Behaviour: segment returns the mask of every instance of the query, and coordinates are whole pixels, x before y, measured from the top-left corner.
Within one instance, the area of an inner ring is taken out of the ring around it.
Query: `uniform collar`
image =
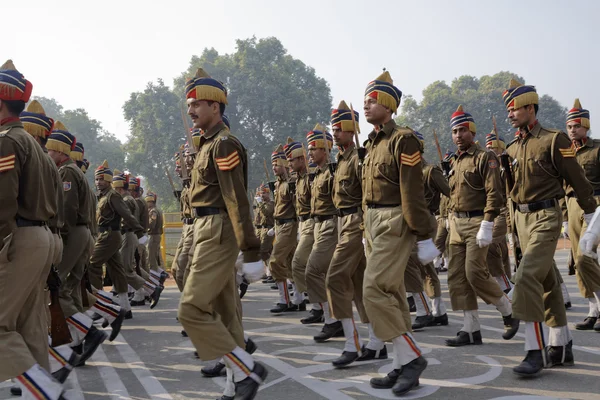
[[[70,158],[66,159],[65,161],[58,165],[56,166],[59,168],[63,166],[66,166],[75,162]]]
[[[531,124],[524,128],[520,128],[516,133],[515,136],[519,138],[524,139],[529,135],[539,136],[540,130],[541,130],[541,126],[538,121],[537,118],[534,123]]]
[[[338,155],[338,159],[349,159],[356,150],[354,143],[351,143],[346,149],[340,148]]]
[[[381,125],[380,125],[369,134],[369,138],[370,140],[374,140],[378,135],[384,136],[389,135],[394,131],[397,126],[393,118],[392,119],[386,123]]]
[[[457,154],[459,158],[462,154],[468,153],[469,155],[473,155],[477,149],[478,147],[477,143],[475,142],[473,142],[469,148],[465,151],[463,151],[457,150]]]
[[[222,130],[226,128],[226,125],[222,122],[224,121],[219,121],[218,123],[206,132],[200,136],[206,140],[210,139],[213,137]]]
[[[325,165],[323,167],[317,166],[315,173],[316,174],[322,173],[329,169],[329,168],[326,162]]]
[[[593,141],[589,140],[589,137],[585,136],[581,141],[574,140],[572,141],[574,146],[577,151],[582,148],[585,147],[593,147]]]
[[[7,118],[0,120],[0,126],[11,125],[15,125],[15,123],[19,123],[20,125],[20,121],[19,117],[7,117]]]

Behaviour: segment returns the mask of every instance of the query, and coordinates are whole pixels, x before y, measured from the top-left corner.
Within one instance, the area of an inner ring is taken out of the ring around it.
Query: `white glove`
[[[568,221],[563,221],[562,225],[563,227],[563,234],[564,238],[569,239],[568,228]]]
[[[445,227],[448,232],[449,230],[449,218],[446,218],[445,221]]]
[[[138,243],[141,245],[145,245],[146,244],[148,240],[148,236],[146,235],[142,236],[142,237],[138,239]]]
[[[427,239],[417,242],[418,252],[418,258],[422,264],[427,264],[433,261],[440,253],[434,243],[432,239]]]
[[[255,261],[257,262],[243,263],[242,270],[243,274],[249,283],[255,282],[261,279],[264,273],[264,265],[262,261]]]
[[[493,237],[493,227],[494,225],[493,221],[485,221],[485,220],[481,222],[480,228],[476,236],[476,241],[479,247],[482,248],[490,245],[492,241]]]
[[[598,244],[599,240],[598,236],[592,232],[586,231],[580,240],[579,245],[579,249],[581,253],[585,256],[590,257],[597,260],[598,256],[593,248]]]
[[[270,228],[267,233],[267,235],[271,237],[275,235],[275,233],[274,228]]]
[[[262,197],[258,196],[256,196],[255,199],[256,202],[260,204],[261,202],[262,204]]]
[[[589,225],[591,221],[594,216],[594,213],[589,213],[591,214],[584,214],[583,218],[586,223],[586,225]]]

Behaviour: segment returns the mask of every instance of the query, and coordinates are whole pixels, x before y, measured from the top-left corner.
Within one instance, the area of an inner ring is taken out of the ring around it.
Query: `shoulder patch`
[[[490,160],[489,159],[488,164],[489,168],[493,169],[498,167],[498,162],[494,159]]]
[[[421,155],[420,151],[416,151],[415,153],[411,154],[409,154],[401,153],[401,164],[409,166],[414,166],[418,164],[421,160]]]
[[[71,189],[71,182],[63,182],[63,190],[66,191],[70,191]]]
[[[14,169],[16,157],[15,154],[14,154],[6,156],[0,158],[0,172],[3,172],[8,171]]]
[[[576,155],[576,153],[573,147],[571,145],[571,147],[563,149],[564,148],[559,148],[559,150],[563,158],[574,158]]]
[[[238,165],[239,165],[241,160],[238,152],[239,151],[235,150],[226,157],[216,158],[215,160],[219,169],[223,171],[228,171],[234,169]]]

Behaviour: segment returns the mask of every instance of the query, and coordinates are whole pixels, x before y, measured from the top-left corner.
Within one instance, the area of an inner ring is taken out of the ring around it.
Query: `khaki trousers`
[[[314,243],[307,262],[306,271],[305,275],[308,295],[311,303],[322,303],[328,301],[326,289],[326,280],[328,269],[338,241],[338,229],[337,216],[333,216],[333,218],[322,222],[315,221],[314,228]]]
[[[504,294],[496,281],[490,274],[486,264],[488,247],[480,248],[476,242],[476,236],[484,217],[462,218],[457,218],[451,215],[450,220],[449,262],[448,275],[448,284],[452,307],[454,311],[463,310],[478,310],[477,295],[488,304],[496,304]]]
[[[367,257],[367,265],[365,273],[363,288],[363,299],[367,313],[376,336],[383,341],[390,341],[394,338],[411,331],[411,322],[404,284],[404,275],[410,253],[415,244],[416,238],[409,228],[404,219],[401,206],[387,208],[367,209],[365,220],[365,230]]]
[[[297,243],[297,221],[282,224],[276,224],[275,229],[275,234],[276,238],[273,249],[270,266],[271,275],[275,281],[284,281],[293,278],[289,272],[291,269],[291,262],[290,258],[293,256]]]
[[[138,243],[137,248],[140,261],[139,260],[140,265],[140,269],[145,271],[149,274],[148,255],[148,250],[146,245],[145,244],[143,245]]]
[[[566,326],[567,320],[562,293],[554,262],[554,255],[562,226],[562,214],[558,205],[553,208],[527,213],[515,212],[515,223],[523,255],[521,262],[514,279],[515,284],[512,301],[513,311],[513,317],[528,322],[545,322],[549,327]]]
[[[260,251],[262,260],[267,266],[271,257],[271,254],[273,250],[273,246],[274,236],[268,236],[268,232],[270,228],[262,228],[258,229],[256,233],[261,243]]]
[[[330,263],[326,278],[326,284],[327,296],[331,310],[332,317],[338,319],[353,318],[352,300],[356,305],[360,318],[363,323],[369,322],[363,302],[363,288],[364,274],[366,267],[366,258],[362,244],[363,232],[361,225],[363,221],[361,209],[359,212],[339,218],[340,226],[340,235]]]
[[[505,274],[505,261],[504,257],[508,255],[508,249],[506,241],[507,225],[506,214],[507,210],[503,209],[500,213],[494,220],[494,224],[492,236],[493,240],[489,247],[487,257],[487,264],[490,274],[494,277],[499,277]],[[504,248],[506,248],[506,253],[504,249]]]
[[[297,288],[301,292],[307,292],[306,279],[306,265],[314,244],[314,220],[311,218],[299,222],[300,238],[297,245],[292,261],[293,278]]]
[[[447,218],[437,217],[437,229],[436,234],[434,237],[434,243],[437,249],[446,257],[448,256],[447,251],[448,244],[449,234],[448,230],[446,228],[446,224]]]
[[[159,265],[164,268],[164,264],[161,253],[160,249],[161,245],[161,236],[163,235],[157,234],[150,234],[148,242],[148,262],[149,268],[155,271],[159,272]]]
[[[57,268],[61,284],[59,292],[61,307],[66,319],[79,312],[73,299],[73,293],[80,291],[80,284],[83,276],[85,265],[90,256],[89,247],[90,234],[87,226],[74,226],[63,240],[64,247],[62,261],[58,264]]]
[[[582,234],[587,228],[587,224],[583,218],[583,211],[577,202],[576,197],[570,197],[567,202],[568,216],[568,233],[570,238],[573,257],[575,261],[577,282],[580,292],[584,298],[593,298],[595,292],[600,290],[600,266],[597,260],[590,257],[581,256],[579,249],[579,241]],[[596,197],[597,203],[600,197]],[[598,248],[594,248],[595,253]]]
[[[127,293],[128,289],[127,284],[128,284],[124,265],[121,257],[120,250],[122,242],[122,237],[120,231],[108,231],[99,233],[91,256],[88,270],[90,282],[93,287],[101,290],[103,287],[102,268],[105,263],[117,293]]]
[[[139,242],[135,233],[131,232],[126,232],[123,236],[123,238],[120,250],[127,282],[130,285],[136,290],[142,288],[147,278],[144,278],[136,273],[135,268],[135,251]]]
[[[178,245],[178,250],[174,259],[174,263],[177,263],[177,270],[175,276],[175,280],[181,292],[185,284],[186,278],[189,273],[189,265],[193,257],[193,246],[194,224],[183,224],[182,236]]]
[[[4,381],[20,375],[37,363],[49,371],[48,348],[48,323],[47,319],[44,288],[54,257],[54,239],[48,227],[25,227],[18,228],[1,242],[0,259],[0,381]]]
[[[182,294],[178,314],[179,320],[197,350],[200,359],[205,360],[217,359],[230,352],[237,346],[244,348],[244,340],[239,297],[235,280],[235,264],[239,251],[231,221],[226,213],[196,218],[194,225],[194,252],[189,275]]]

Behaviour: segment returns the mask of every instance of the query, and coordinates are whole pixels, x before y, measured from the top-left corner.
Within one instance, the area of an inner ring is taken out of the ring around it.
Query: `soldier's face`
[[[383,123],[388,119],[391,118],[391,110],[379,104],[377,104],[377,100],[369,96],[365,96],[364,101],[363,108],[366,120],[370,123],[374,125],[379,125]]]
[[[326,156],[325,149],[321,148],[316,148],[312,146],[309,146],[308,150],[309,156],[309,161],[320,165],[322,163],[326,160]]]
[[[269,193],[265,192],[264,191],[261,195],[263,201],[266,202],[270,200],[270,196]]]
[[[203,100],[187,99],[188,107],[188,114],[192,119],[194,128],[205,130],[211,128],[216,118],[220,118],[219,109],[219,103],[213,102],[209,105],[208,101]]]
[[[512,108],[508,108],[508,118],[510,123],[513,128],[523,128],[529,125],[535,121],[535,110],[533,105],[528,105],[516,109]]]
[[[354,134],[353,132],[345,132],[340,129],[342,128],[337,127],[333,127],[332,131],[335,144],[342,147],[346,147],[350,145],[352,143]]]
[[[104,190],[110,186],[110,183],[104,180],[103,177],[97,176],[95,179],[96,188],[100,191]]]
[[[453,141],[458,148],[462,151],[466,150],[470,147],[473,142],[474,135],[467,127],[463,126],[457,126],[452,129],[452,137]]]
[[[588,129],[584,127],[582,127],[580,123],[572,122],[568,122],[566,128],[567,126],[567,132],[571,140],[581,140],[585,137],[587,136]]]
[[[272,169],[273,173],[277,176],[283,176],[285,172],[285,167],[277,164],[272,164]]]
[[[305,165],[305,161],[304,157],[297,157],[290,160],[290,165],[293,171],[298,172],[302,171],[304,169]]]

